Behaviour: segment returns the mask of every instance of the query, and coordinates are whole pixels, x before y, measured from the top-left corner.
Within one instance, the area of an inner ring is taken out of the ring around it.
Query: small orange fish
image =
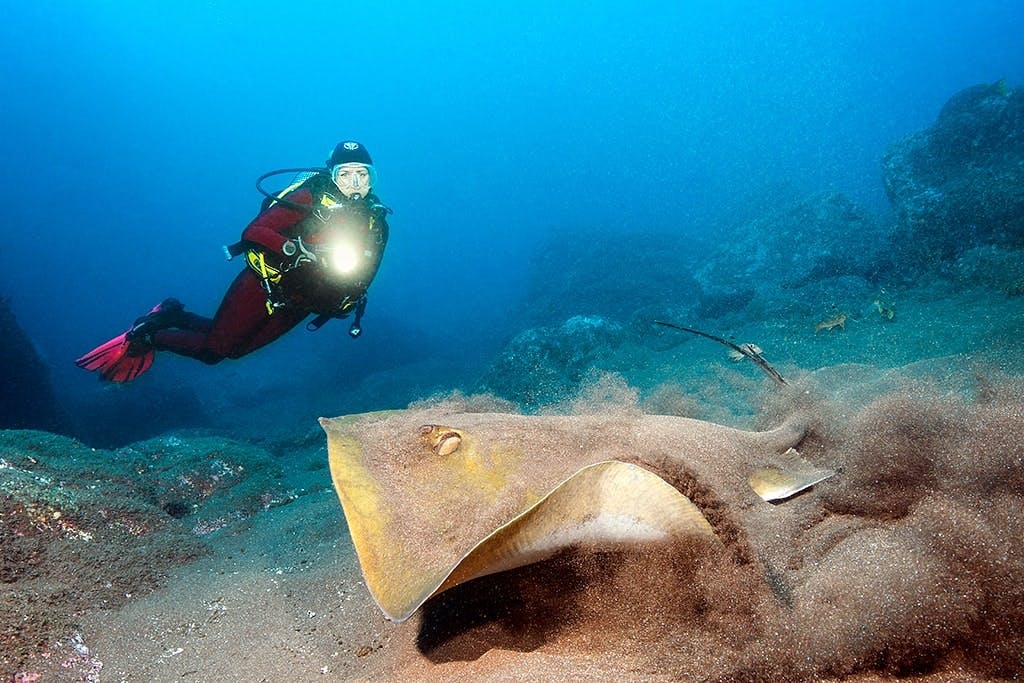
[[[815,324],[815,334],[822,330],[830,330],[837,327],[841,329],[845,330],[845,324],[848,314],[844,311],[830,318],[821,321]]]

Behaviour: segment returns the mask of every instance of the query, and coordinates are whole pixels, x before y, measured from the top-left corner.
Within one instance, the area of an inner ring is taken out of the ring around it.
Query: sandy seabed
[[[120,536],[133,544],[131,557],[120,556],[122,546],[80,541],[72,515],[14,505],[3,508],[3,548],[18,549],[18,557],[0,557],[0,595],[18,595],[19,604],[0,606],[9,615],[25,614],[26,626],[0,624],[0,662],[18,664],[0,672],[16,681],[544,680],[653,680],[771,681],[916,679],[933,681],[1010,680],[1024,676],[1024,397],[1018,349],[1004,340],[1019,340],[1019,298],[1003,316],[971,322],[973,335],[943,331],[943,355],[890,368],[842,362],[807,371],[782,364],[790,386],[782,391],[748,368],[713,369],[697,386],[730,385],[720,401],[682,391],[654,393],[647,412],[686,415],[749,428],[774,426],[796,410],[813,412],[817,423],[801,451],[805,458],[839,473],[807,493],[772,509],[733,511],[752,542],[748,562],[695,543],[617,553],[572,552],[543,563],[473,581],[432,599],[406,623],[385,620],[364,585],[336,494],[330,487],[322,433],[300,438],[295,453],[260,456],[261,475],[240,483],[218,510],[247,500],[252,514],[217,530],[213,510],[199,523],[186,516],[180,525],[161,511],[120,503]],[[18,480],[55,504],[63,502],[34,468],[63,449],[54,467],[93,462],[80,443],[76,452],[39,433],[17,435],[20,458],[0,452],[0,482]],[[846,356],[898,328],[858,331],[810,342]],[[931,309],[902,327],[892,345],[922,353],[935,332],[926,325]],[[249,475],[257,463],[253,445],[224,443],[216,460],[226,473],[244,460]],[[646,355],[621,361],[652,375],[625,379],[645,387],[677,370],[665,354],[663,368]],[[273,469],[307,477],[299,496],[267,493]],[[636,395],[614,398],[616,383],[585,409],[637,411]],[[165,479],[193,485],[175,494],[198,494],[189,463],[180,463]],[[707,414],[708,406],[728,405],[727,398],[758,407],[754,414]],[[170,436],[136,452],[140,463],[160,463],[156,451],[182,441]],[[19,642],[19,655],[9,656],[14,637],[57,631],[60,637]],[[103,581],[106,574],[136,579],[121,595]],[[46,532],[34,546],[26,536],[46,512]],[[984,358],[948,348],[963,336],[962,346],[990,349]],[[688,365],[703,347],[682,347],[677,352]],[[81,485],[110,472],[91,474],[90,463],[77,474]],[[62,561],[67,548],[79,553],[78,562]],[[47,593],[33,590],[46,577]]]
[[[571,552],[548,562],[477,580],[434,598],[405,624],[387,622],[363,585],[335,493],[325,488],[255,516],[247,528],[209,539],[213,553],[174,572],[162,588],[113,610],[91,611],[78,618],[78,662],[68,668],[67,680],[140,681],[279,680],[713,680],[720,681],[887,680],[972,681],[1014,679],[1024,673],[1024,522],[1020,500],[1024,489],[1024,388],[1018,379],[978,379],[971,397],[914,380],[874,398],[854,397],[818,402],[819,421],[802,451],[807,458],[839,470],[838,475],[767,514],[736,511],[757,552],[746,562],[696,541],[669,547],[612,553]],[[766,421],[815,402],[816,385],[864,373],[864,368],[831,368],[795,382],[796,387],[765,405]]]

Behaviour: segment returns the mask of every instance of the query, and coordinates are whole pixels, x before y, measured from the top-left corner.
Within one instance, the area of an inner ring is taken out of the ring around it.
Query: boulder
[[[599,316],[575,316],[556,327],[539,327],[527,329],[515,337],[493,362],[482,380],[482,389],[503,398],[514,401],[527,408],[533,408],[575,396],[595,361],[604,354],[622,344],[628,335],[620,324]]]
[[[893,237],[896,251],[901,261],[917,269],[941,268],[973,248],[985,245],[1013,248],[1024,247],[1024,90],[1008,88],[1004,80],[993,84],[976,85],[955,95],[945,104],[932,127],[909,136],[890,147],[882,159],[882,173],[886,191],[896,213],[898,224]]]
[[[1024,296],[1024,251],[1005,249],[991,244],[966,250],[952,263],[950,268],[953,279],[959,285],[969,287],[982,287],[999,291],[1009,296]]]
[[[749,221],[722,238],[695,274],[701,290],[697,312],[701,318],[713,319],[742,311],[758,297],[784,301],[793,299],[797,291],[816,283],[846,276],[872,282],[888,269],[888,232],[880,226],[867,210],[840,193],[830,192],[816,195],[769,215]]]
[[[0,296],[0,354],[4,359],[4,391],[0,393],[0,429],[36,429],[59,432],[67,431],[67,420],[58,402],[50,383],[49,370],[40,357],[30,339],[18,323],[6,300]]]
[[[691,236],[673,233],[640,232],[613,234],[592,231],[560,233],[550,240],[533,259],[526,294],[520,311],[514,317],[531,325],[551,325],[583,311],[626,322],[639,308],[694,301],[700,291],[692,275],[707,247]]]

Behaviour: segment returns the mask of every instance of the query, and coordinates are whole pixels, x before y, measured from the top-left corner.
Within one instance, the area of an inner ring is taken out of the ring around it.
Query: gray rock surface
[[[528,325],[551,325],[578,314],[606,316],[625,322],[639,308],[695,301],[700,290],[692,275],[707,250],[706,245],[689,235],[643,232],[615,234],[578,231],[559,234],[543,247],[531,262],[527,292],[516,318]]]
[[[784,303],[801,299],[800,290],[807,287],[818,290],[817,283],[844,277],[870,282],[888,268],[887,230],[881,227],[868,211],[840,193],[822,193],[769,215],[745,223],[723,238],[695,274],[702,291],[697,312],[701,318],[713,319],[741,311],[756,300]]]
[[[1008,88],[1003,80],[993,84],[976,85],[955,95],[947,102],[930,128],[913,134],[891,146],[883,157],[882,172],[886,190],[898,218],[894,244],[901,260],[920,269],[933,269],[957,258],[961,253],[982,245],[1024,248],[1024,90]]]
[[[4,390],[0,394],[0,429],[39,429],[51,431],[67,431],[68,421],[57,399],[50,382],[48,369],[38,354],[34,345],[19,324],[5,299],[0,296],[0,355],[4,360]]]
[[[620,324],[599,316],[574,316],[557,327],[539,327],[527,329],[515,337],[491,364],[482,381],[482,388],[500,397],[514,401],[527,408],[531,408],[565,399],[575,395],[593,364],[611,349],[618,347],[626,339],[627,333]]]

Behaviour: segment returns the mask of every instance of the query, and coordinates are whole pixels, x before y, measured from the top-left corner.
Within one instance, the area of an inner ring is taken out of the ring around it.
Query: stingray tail
[[[778,371],[772,366],[767,361],[761,354],[751,349],[749,344],[741,346],[722,338],[699,330],[657,320],[653,323],[704,337],[720,343],[750,359],[774,380],[781,385],[788,384]]]

